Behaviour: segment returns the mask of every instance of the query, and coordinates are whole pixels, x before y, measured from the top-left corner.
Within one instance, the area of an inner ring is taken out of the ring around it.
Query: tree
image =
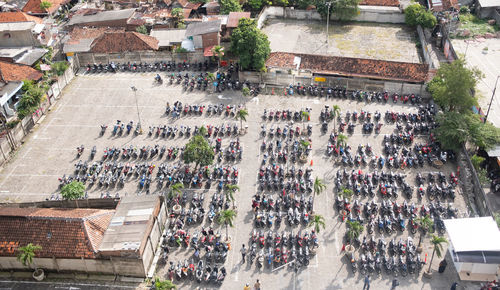
[[[242,89],[242,95],[246,97],[250,95],[250,89],[246,86],[245,85]]]
[[[406,24],[410,26],[415,26],[420,25],[426,28],[433,28],[437,24],[437,20],[435,16],[431,12],[426,10],[422,5],[417,3],[408,6],[404,11]]]
[[[160,280],[160,278],[156,277],[154,282],[154,286],[156,290],[168,290],[177,289],[177,286],[170,280]]]
[[[242,69],[252,69],[260,71],[265,70],[265,62],[269,56],[271,51],[270,48],[270,42],[265,34],[257,28],[256,20],[245,18],[239,20],[238,27],[233,30],[231,37],[231,51],[239,57],[240,63]]]
[[[418,247],[420,247],[422,240],[423,236],[424,238],[428,232],[433,228],[434,224],[433,220],[431,219],[429,215],[427,215],[425,216],[416,218],[415,221],[419,226],[422,231],[422,232],[420,235],[419,240]]]
[[[200,128],[198,130],[198,135],[202,136],[203,137],[207,136],[208,132],[207,128],[204,126],[200,126]]]
[[[317,10],[323,18],[327,18],[328,10],[328,2],[331,2],[330,9],[330,17],[335,16],[341,21],[345,21],[350,20],[354,17],[359,14],[359,9],[358,7],[360,0],[343,0],[333,1],[321,0],[317,0],[311,4],[315,4]]]
[[[52,6],[52,5],[53,4],[48,1],[43,1],[40,3],[40,7],[42,10],[46,10]]]
[[[178,28],[182,28],[179,26],[182,24],[183,26],[184,22],[184,12],[182,8],[174,8],[173,10],[172,8],[171,14],[174,20],[174,27]]]
[[[240,109],[237,113],[235,117],[235,118],[240,120],[240,128],[243,129],[242,122],[245,121],[245,122],[247,121],[246,119],[248,115],[248,110],[246,109]]]
[[[234,184],[226,184],[225,189],[224,187],[224,192],[227,200],[231,200],[234,208],[234,200],[235,202],[234,194],[236,191],[240,191],[240,187],[238,185]]]
[[[226,229],[226,241],[228,238],[228,226],[234,227],[233,226],[233,221],[237,214],[236,213],[234,210],[224,210],[218,212],[218,217],[217,219],[218,223],[223,224],[225,225]]]
[[[248,0],[248,2],[247,2],[250,7],[255,10],[259,10],[262,7],[266,5],[269,5],[274,4],[271,1],[267,0]],[[280,5],[278,6],[282,6],[284,5]]]
[[[310,144],[311,143],[307,141],[302,139],[299,143],[302,150],[302,154],[303,154],[305,155],[302,156],[306,156],[305,153],[306,153],[308,148],[309,148]]]
[[[326,229],[325,228],[325,220],[323,216],[321,215],[313,215],[310,220],[308,225],[309,227],[313,227],[317,234],[318,233],[320,232],[320,228]]]
[[[449,242],[445,239],[447,238],[437,236],[432,234],[431,243],[433,246],[433,251],[429,265],[428,272],[429,274],[430,272],[434,256],[434,254],[437,254],[438,258],[441,258],[442,256],[442,247],[444,243],[448,243]]]
[[[60,61],[52,64],[52,70],[56,75],[61,76],[63,75],[69,66],[69,64],[65,61]]]
[[[203,166],[207,166],[213,164],[214,155],[214,151],[212,147],[208,143],[205,138],[199,135],[194,135],[190,140],[185,146],[184,155],[184,161],[188,164],[195,162],[195,171],[199,165]]]
[[[347,136],[343,134],[339,134],[337,137],[337,146],[339,146],[346,147],[347,143],[348,136],[347,138]]]
[[[170,187],[170,188],[168,197],[172,199],[172,198],[177,197],[181,197],[182,195],[182,189],[184,188],[184,184],[179,182],[178,182],[174,184]]]
[[[332,113],[334,124],[334,131],[336,134],[336,120],[338,116],[340,116],[341,109],[340,106],[336,105],[333,105],[332,109]]]
[[[450,111],[469,112],[474,105],[477,105],[477,100],[472,94],[472,90],[474,90],[477,83],[483,76],[482,72],[479,69],[475,68],[470,69],[466,67],[466,61],[462,58],[460,58],[451,63],[442,63],[432,81],[428,84],[428,88],[435,102],[445,111]]]
[[[471,162],[476,170],[479,170],[480,166],[485,160],[485,158],[477,155],[476,154],[471,157]]]
[[[229,14],[231,12],[238,12],[242,11],[242,7],[241,6],[237,0],[219,0],[220,8],[220,13],[223,15]]]
[[[33,263],[33,259],[35,255],[35,252],[40,250],[43,248],[42,247],[38,245],[34,245],[30,243],[25,246],[19,248],[19,252],[17,256],[17,260],[21,262],[24,266],[30,268]]]
[[[43,88],[37,85],[33,84],[33,82],[25,82],[22,87],[27,89],[25,91],[19,102],[17,109],[18,115],[21,120],[28,115],[36,111],[40,105],[44,96],[45,92]]]
[[[305,130],[305,122],[309,120],[310,116],[309,112],[307,111],[302,111],[301,113],[301,117],[303,124],[303,130]]]
[[[145,25],[140,25],[142,26],[138,26],[136,29],[136,32],[146,35],[148,35],[148,33],[147,29]]]
[[[313,204],[314,206],[314,202],[315,196],[320,194],[326,189],[326,185],[323,180],[317,177],[316,177],[314,181],[313,190]]]
[[[346,221],[347,229],[346,234],[349,241],[349,244],[352,244],[352,241],[358,238],[359,238],[360,234],[363,232],[364,228],[359,222],[360,221],[354,221],[348,220]]]
[[[64,199],[71,200],[78,199],[84,196],[85,190],[85,186],[82,182],[76,181],[72,181],[72,182],[63,186],[61,190],[61,194]]]
[[[473,114],[469,111],[464,113],[452,112],[447,112],[438,114],[436,121],[438,125],[433,131],[436,135],[436,139],[440,142],[443,149],[459,150],[464,142],[470,142],[479,147],[486,150],[493,148],[496,144],[500,143],[500,129],[495,127],[490,122],[484,123],[482,122],[477,114]]]
[[[221,45],[217,45],[212,48],[212,53],[218,57],[218,67],[219,69],[222,58],[224,54],[224,47],[220,46]]]
[[[346,199],[350,201],[352,196],[354,193],[351,189],[343,187],[342,187],[339,193],[338,194],[340,198]]]

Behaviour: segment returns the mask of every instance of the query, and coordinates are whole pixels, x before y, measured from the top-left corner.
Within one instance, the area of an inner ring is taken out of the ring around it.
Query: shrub
[[[62,76],[65,72],[67,68],[68,70],[69,64],[65,61],[59,61],[61,62],[57,62],[53,63],[52,67],[52,71],[56,73],[58,76]]]
[[[477,155],[473,155],[471,158],[471,162],[476,170],[479,170],[480,166],[485,160],[486,159],[482,157]]]
[[[437,24],[437,20],[435,16],[431,12],[426,10],[423,6],[417,3],[409,6],[404,10],[406,24],[410,26],[415,26],[420,25],[426,28],[433,28]]]
[[[18,119],[13,120],[8,122],[7,123],[6,125],[8,129],[12,129],[21,121]]]
[[[188,50],[182,47],[179,47],[175,49],[175,52],[178,53],[187,53],[188,51]]]

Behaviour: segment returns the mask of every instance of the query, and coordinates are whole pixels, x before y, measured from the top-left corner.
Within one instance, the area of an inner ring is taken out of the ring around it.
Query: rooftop
[[[90,51],[100,53],[117,53],[129,51],[139,51],[158,50],[158,41],[156,38],[146,35],[141,34],[137,32],[106,32],[100,36],[93,41],[91,45]]]
[[[177,43],[181,43],[182,41],[185,37],[186,30],[184,29],[152,29],[149,35],[157,39],[158,39],[159,43],[158,42],[159,47],[171,46],[172,45]]]
[[[21,31],[30,30],[34,28],[36,24],[37,23],[24,21],[22,22],[8,22],[0,23],[0,31]]]
[[[26,65],[15,64],[2,61],[0,61],[0,79],[6,82],[17,81],[22,81],[27,79],[32,80],[38,80],[42,78],[43,74],[40,72]]]
[[[130,18],[134,13],[136,9],[125,9],[123,10],[103,11],[90,14],[75,14],[70,20],[67,25],[70,26],[80,24],[96,22],[100,22],[120,20],[125,20]]]
[[[489,7],[500,7],[500,0],[478,0],[479,5],[484,8]]]
[[[368,59],[305,54],[298,54],[282,52],[272,52],[269,58],[266,62],[266,67],[275,68],[296,68],[295,63],[299,62],[299,69],[310,71],[314,73],[354,77],[362,77],[376,79],[416,82],[420,83],[425,81],[427,77],[428,65],[424,64],[398,62]]]
[[[0,12],[0,23],[15,22],[23,22],[32,21],[36,23],[40,24],[44,21],[41,18],[29,15],[23,12]]]
[[[215,32],[219,32],[221,27],[221,20],[211,20],[213,21],[209,21],[194,23],[192,23],[187,26],[186,32],[186,36],[190,36],[206,34]]]
[[[43,248],[35,254],[40,257],[75,258],[95,258],[104,233],[108,226],[112,216],[115,210],[91,209],[34,208],[16,208],[2,207],[0,211],[0,256],[16,256],[18,252],[18,248],[31,243],[39,245]]]
[[[16,47],[14,48],[0,48],[0,57],[5,58],[12,59],[14,63],[23,64],[31,66],[43,56],[47,51],[47,50],[43,48],[31,47]]]
[[[69,0],[28,0],[28,1],[24,6],[21,11],[31,14],[49,14],[54,12],[58,10],[60,6],[69,2]],[[40,5],[42,1],[47,1],[51,3],[51,7],[47,9],[41,9]]]
[[[69,35],[69,39],[65,42],[63,50],[65,52],[87,52],[90,50],[92,42],[97,38],[101,36],[107,32],[125,32],[124,28],[120,28],[98,27],[94,28],[80,27],[75,27]]]
[[[238,23],[241,18],[250,18],[250,12],[230,12],[229,15],[228,21],[226,26],[229,28],[234,28],[238,26]]]
[[[200,7],[202,3],[195,3],[191,2],[188,0],[177,0],[177,4],[178,3],[184,8],[195,10],[196,10]]]

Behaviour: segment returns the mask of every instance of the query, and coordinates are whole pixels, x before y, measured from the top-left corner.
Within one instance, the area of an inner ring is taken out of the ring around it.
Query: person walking
[[[397,289],[395,288],[399,285],[399,281],[397,279],[393,279],[391,289],[392,290]]]
[[[370,278],[367,274],[364,279],[364,283],[363,290],[366,290],[364,289],[369,290],[370,288]]]
[[[259,279],[257,279],[255,284],[254,285],[254,290],[261,290],[261,285]]]
[[[245,263],[245,258],[247,250],[246,249],[244,244],[242,244],[242,247],[240,251],[242,255],[242,263]]]

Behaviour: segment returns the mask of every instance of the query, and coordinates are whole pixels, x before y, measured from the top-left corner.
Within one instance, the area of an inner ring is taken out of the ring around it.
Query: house
[[[194,11],[197,11],[200,7],[202,3],[194,3],[187,0],[176,0],[178,1],[174,1],[171,5],[171,8],[179,8],[190,9]]]
[[[35,36],[32,31],[35,27],[36,23],[31,21],[27,22],[8,22],[0,23],[0,39],[3,41],[0,41],[0,47],[25,47],[40,46],[40,43]]]
[[[157,39],[153,37],[136,32],[126,31],[128,32],[106,32],[102,35],[95,39],[90,46],[90,52],[97,53],[118,53],[136,51],[145,51],[158,50],[159,48]]]
[[[146,197],[124,197],[117,202],[113,199],[57,202],[52,201],[26,204],[11,204],[0,208],[0,268],[13,270],[26,268],[16,259],[20,247],[31,243],[41,246],[41,250],[37,251],[34,260],[37,266],[47,271],[62,272],[69,271],[73,272],[98,273],[137,277],[146,277],[151,267],[162,232],[162,226],[167,218],[164,204],[161,198],[157,196]]]
[[[193,42],[195,49],[204,49],[211,46],[219,45],[220,43],[221,20],[211,20],[213,21],[208,21],[188,24],[185,36],[191,41]]]
[[[158,45],[160,50],[171,50],[175,47],[179,47],[185,38],[186,29],[154,29],[150,31],[150,35],[158,40]]]
[[[481,18],[493,18],[498,20],[496,21],[500,20],[500,0],[476,0],[475,5],[476,9],[475,10],[477,15]]]
[[[224,38],[228,40],[231,35],[233,30],[237,27],[240,19],[245,18],[250,18],[250,12],[230,12],[227,20],[227,24],[224,26],[223,24],[222,35],[224,35]]]
[[[126,27],[129,20],[131,19],[135,12],[135,9],[127,9],[123,10],[101,11],[90,10],[84,13],[79,13],[72,16],[66,26],[71,28],[76,27]]]
[[[22,11],[27,13],[30,15],[45,16],[51,14],[53,14],[58,11],[61,6],[70,2],[70,0],[28,0],[24,6],[22,7]],[[42,1],[46,1],[50,3],[52,5],[48,8],[44,9],[40,8]]]
[[[14,109],[20,97],[18,93],[23,85],[23,80],[30,80],[37,81],[44,77],[42,73],[34,69],[29,66],[0,61],[0,111],[7,116],[12,116],[16,114]]]
[[[490,216],[486,217],[467,218],[444,220],[444,222],[449,239],[449,245],[448,250],[458,275],[461,280],[477,281],[489,281],[496,280],[500,272],[500,231],[494,219]]]
[[[80,27],[76,26],[69,34],[69,39],[65,39],[63,50],[67,55],[73,55],[74,53],[85,52],[89,52],[93,41],[107,32],[125,32],[125,28],[118,28],[98,27],[94,28]]]
[[[458,0],[427,0],[428,2],[428,6],[431,11],[438,12],[452,10],[457,10],[459,9]]]
[[[23,12],[19,11],[15,12],[0,12],[0,23],[19,22],[34,22],[37,24],[41,24],[44,22],[41,18],[29,15]]]
[[[302,72],[306,71],[316,76],[345,77],[350,77],[378,80],[417,83],[423,84],[427,80],[428,74],[428,64],[396,62],[379,60],[319,55],[278,52],[272,52],[267,60],[265,64],[269,72],[270,71],[292,70],[298,72]]]
[[[205,4],[201,7],[203,9],[199,11],[207,15],[219,15],[220,11],[220,5],[218,1],[212,1]]]

